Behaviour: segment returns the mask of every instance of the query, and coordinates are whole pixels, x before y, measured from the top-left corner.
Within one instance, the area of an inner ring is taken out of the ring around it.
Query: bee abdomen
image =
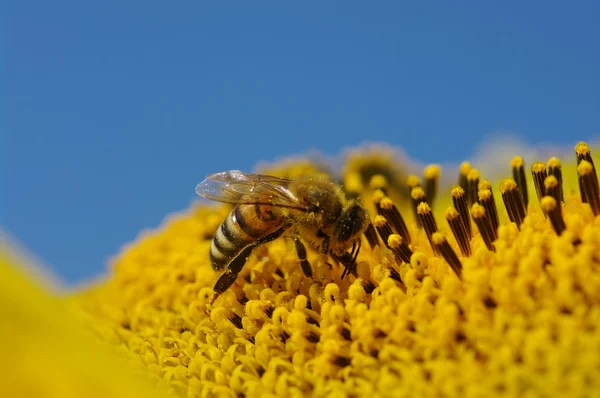
[[[245,234],[240,230],[240,226],[236,221],[234,209],[227,217],[216,232],[211,244],[210,257],[214,270],[221,270],[225,268],[232,258],[234,258],[247,246],[252,243],[253,239]]]
[[[255,205],[240,205],[233,209],[229,214],[216,233],[211,244],[210,257],[214,270],[222,270],[229,264],[231,260],[239,255],[245,248],[271,233],[279,229],[283,222],[281,218],[268,207]]]

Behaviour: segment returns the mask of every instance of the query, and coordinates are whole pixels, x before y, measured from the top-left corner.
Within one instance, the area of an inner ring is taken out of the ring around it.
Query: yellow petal
[[[0,363],[0,395],[4,397],[89,397],[131,397],[135,396],[154,397],[164,396],[149,383],[146,370],[137,371],[121,357],[117,356],[114,348],[102,343],[85,328],[74,314],[72,307],[68,302],[49,292],[33,282],[31,276],[24,272],[23,258],[7,247],[0,247],[0,352],[2,356]]]

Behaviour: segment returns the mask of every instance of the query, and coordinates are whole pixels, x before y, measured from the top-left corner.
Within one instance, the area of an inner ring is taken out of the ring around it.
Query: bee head
[[[334,234],[335,240],[340,251],[344,251],[357,239],[362,235],[368,225],[368,216],[366,211],[357,201],[351,201],[347,207],[342,212],[336,224]]]

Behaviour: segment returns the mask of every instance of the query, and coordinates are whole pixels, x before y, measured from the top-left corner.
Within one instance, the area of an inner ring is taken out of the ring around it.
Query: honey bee
[[[201,196],[212,200],[236,205],[217,230],[211,243],[210,256],[213,268],[217,271],[227,269],[215,284],[214,291],[219,294],[227,290],[234,282],[254,248],[285,235],[293,239],[302,270],[306,276],[311,277],[312,273],[303,241],[313,248],[340,261],[345,267],[342,278],[349,272],[356,273],[355,266],[361,243],[361,237],[369,223],[368,215],[358,198],[347,198],[341,186],[325,177],[301,176],[293,180],[258,174],[249,174],[236,170],[211,174],[196,187],[196,192]]]

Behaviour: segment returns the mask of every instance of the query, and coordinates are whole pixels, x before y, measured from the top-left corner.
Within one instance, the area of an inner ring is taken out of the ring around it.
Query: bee
[[[215,284],[214,290],[217,295],[225,291],[233,284],[253,249],[284,235],[292,238],[304,274],[311,278],[312,272],[303,241],[325,255],[330,255],[345,266],[342,278],[349,272],[356,274],[355,266],[361,243],[361,237],[369,223],[369,217],[358,198],[347,198],[341,186],[326,177],[302,176],[291,180],[262,174],[247,174],[235,169],[210,175],[196,187],[197,194],[208,199],[236,205],[215,233],[210,248],[210,258],[214,271],[225,271]]]

